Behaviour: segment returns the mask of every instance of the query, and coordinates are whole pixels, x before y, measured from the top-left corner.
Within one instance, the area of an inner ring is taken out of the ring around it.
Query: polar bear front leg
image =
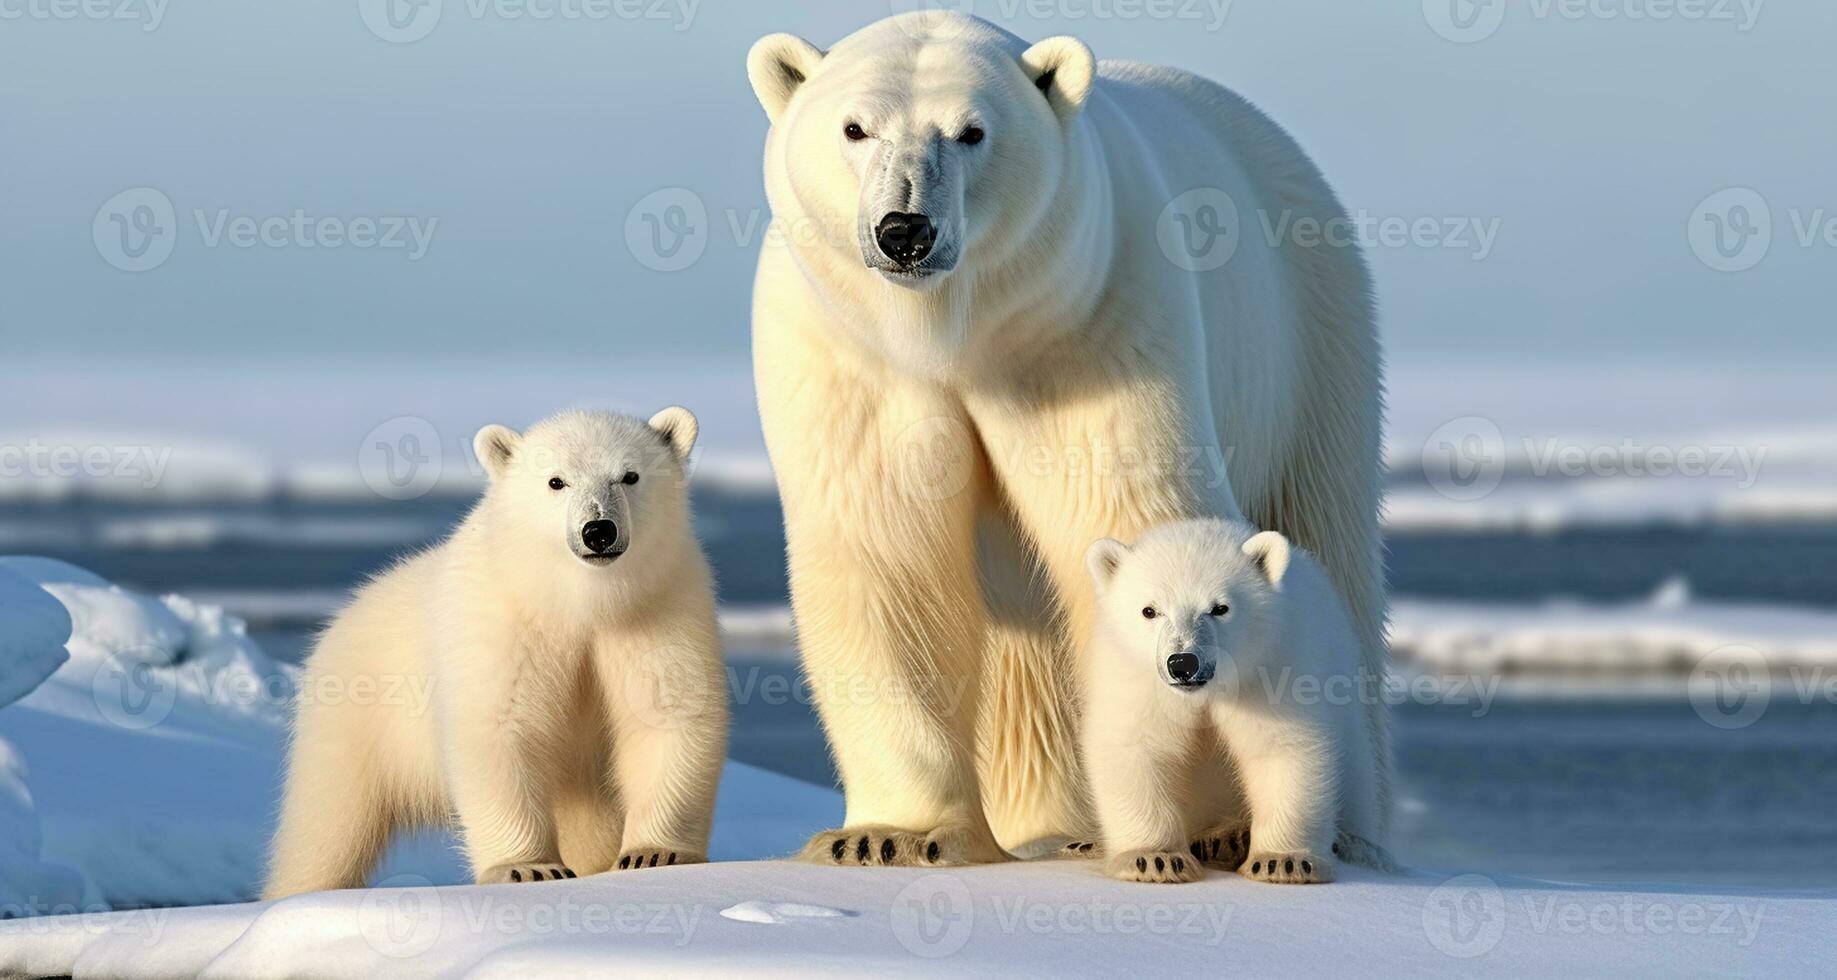
[[[704,615],[674,631],[610,637],[597,644],[595,654],[613,737],[613,770],[625,814],[623,837],[614,871],[706,862],[716,792],[727,749],[726,688],[710,600]]]
[[[804,352],[792,373],[772,352],[774,344],[760,333],[756,357],[763,422],[784,501],[793,603],[804,667],[840,771],[846,798],[846,826],[814,837],[803,856],[828,864],[967,864],[1003,860],[980,805],[974,757],[980,650],[986,618],[978,583],[975,544],[976,499],[987,478],[973,432],[955,400],[892,375],[851,375],[833,350]]]
[[[1125,881],[1176,883],[1195,881],[1203,875],[1203,865],[1190,854],[1185,807],[1177,781],[1187,767],[1192,732],[1190,724],[1170,720],[1148,702],[1147,692],[1129,690],[1140,686],[1118,676],[1122,671],[1096,671],[1101,690],[1087,700],[1083,746],[1091,794],[1101,829],[1106,873]],[[1203,712],[1193,712],[1203,722]]]
[[[1299,712],[1277,705],[1249,705],[1240,700],[1215,707],[1213,719],[1237,762],[1251,814],[1248,851],[1236,870],[1247,878],[1272,883],[1320,883],[1335,880],[1333,853],[1338,812],[1337,751],[1330,728]]]

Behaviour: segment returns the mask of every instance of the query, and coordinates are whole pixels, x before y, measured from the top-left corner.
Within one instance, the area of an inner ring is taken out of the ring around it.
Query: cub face
[[[1159,527],[1131,546],[1108,538],[1094,543],[1087,552],[1087,565],[1097,593],[1100,656],[1123,656],[1143,670],[1153,670],[1170,689],[1191,695],[1221,687],[1221,667],[1228,678],[1245,669],[1261,666],[1274,631],[1278,628],[1276,602],[1291,554],[1289,542],[1277,532],[1249,533],[1248,529],[1223,521],[1193,521]]]
[[[793,245],[827,252],[832,262],[864,269],[888,283],[920,292],[934,288],[984,246],[1009,254],[1029,244],[1026,233],[1047,211],[1065,161],[1065,130],[1086,99],[1096,70],[1090,49],[1068,36],[1029,46],[996,27],[961,14],[931,12],[891,18],[858,32],[826,52],[791,34],[773,34],[757,42],[747,57],[750,82],[774,126],[768,151],[768,192],[775,215],[794,224]],[[1004,256],[977,256],[974,261],[987,269]]]
[[[697,434],[697,421],[688,410],[673,406],[645,421],[609,413],[568,412],[543,421],[521,434],[501,425],[487,425],[475,436],[474,449],[490,478],[485,505],[494,509],[494,528],[523,544],[552,550],[556,558],[605,570],[627,554],[642,550],[648,540],[680,527],[686,512],[686,464]]]

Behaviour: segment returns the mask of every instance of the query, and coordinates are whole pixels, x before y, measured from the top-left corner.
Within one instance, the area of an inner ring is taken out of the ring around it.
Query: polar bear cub
[[[306,663],[284,800],[265,897],[361,886],[394,830],[417,826],[454,826],[478,883],[534,881],[706,860],[716,786],[725,756],[727,714],[711,572],[692,530],[686,490],[687,463],[698,429],[689,411],[670,407],[647,421],[612,414],[573,412],[547,419],[522,434],[494,424],[477,433],[474,447],[490,479],[484,497],[448,540],[374,579],[332,622]]]
[[[1240,522],[1202,519],[1155,528],[1132,546],[1105,538],[1088,548],[1087,565],[1098,594],[1098,620],[1088,663],[1083,746],[1109,874],[1128,880],[1176,882],[1198,879],[1202,864],[1222,865],[1257,880],[1280,883],[1327,882],[1335,877],[1335,857],[1381,866],[1389,864],[1375,840],[1379,815],[1377,762],[1366,713],[1379,708],[1360,672],[1360,642],[1349,615],[1318,561],[1276,532],[1260,532]],[[1193,774],[1219,771],[1199,763],[1222,751],[1235,771],[1249,815],[1195,812],[1216,794],[1191,784]]]

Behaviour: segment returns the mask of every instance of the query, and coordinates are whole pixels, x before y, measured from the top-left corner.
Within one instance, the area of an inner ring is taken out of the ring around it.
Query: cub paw
[[[624,850],[612,870],[630,870],[686,864],[706,863],[706,856],[685,851],[660,848],[637,848]]]
[[[492,884],[517,883],[569,879],[578,877],[574,871],[557,862],[528,862],[496,865],[479,872],[475,877],[476,884]]]
[[[1086,859],[1101,857],[1101,848],[1098,843],[1087,841],[1073,841],[1064,845],[1060,850],[1059,854],[1063,857]]]
[[[1297,852],[1253,852],[1237,870],[1239,874],[1258,882],[1285,884],[1327,883],[1335,880],[1332,864],[1308,851]]]
[[[1245,824],[1217,826],[1203,832],[1192,841],[1189,848],[1191,855],[1202,863],[1228,871],[1238,871],[1249,853],[1249,829]]]
[[[957,866],[1006,860],[1006,855],[991,842],[982,843],[966,829],[942,828],[926,833],[879,825],[863,825],[822,832],[813,837],[802,853],[801,858],[812,863],[865,866]]]
[[[1125,881],[1152,883],[1185,883],[1195,881],[1203,876],[1203,866],[1189,854],[1177,851],[1138,850],[1121,853],[1109,859],[1105,870],[1113,877]]]

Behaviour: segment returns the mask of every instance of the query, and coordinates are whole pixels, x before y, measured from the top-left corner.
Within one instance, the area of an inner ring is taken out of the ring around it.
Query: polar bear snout
[[[893,211],[884,216],[876,227],[876,243],[881,253],[901,266],[908,268],[915,266],[929,256],[937,239],[937,229],[926,215]]]
[[[586,523],[581,530],[581,542],[593,555],[614,558],[622,554],[624,549],[620,543],[618,526],[612,520],[594,520]]]
[[[1168,656],[1161,666],[1162,679],[1170,686],[1183,691],[1195,691],[1207,685],[1215,675],[1218,664],[1216,656],[1203,647],[1196,646],[1183,649]]]

